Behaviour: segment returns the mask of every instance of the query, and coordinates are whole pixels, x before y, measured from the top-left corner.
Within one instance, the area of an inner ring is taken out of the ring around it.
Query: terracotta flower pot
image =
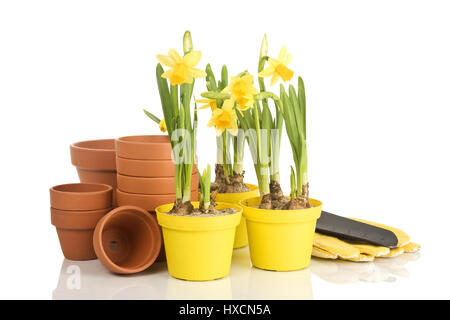
[[[153,178],[141,177],[135,177],[118,174],[117,177],[118,189],[122,191],[130,193],[147,194],[157,195],[170,194],[175,191],[175,177],[157,177]],[[197,190],[198,188],[199,179],[197,174],[193,174],[191,180],[191,190]]]
[[[114,190],[116,186],[116,164],[115,139],[104,139],[102,140],[92,140],[73,143],[70,147],[71,159],[72,163],[77,169],[80,180],[83,183],[98,183],[110,185]]]
[[[84,211],[74,211],[62,210],[51,208],[51,222],[56,228],[61,248],[65,257],[66,258],[72,260],[91,260],[96,258],[92,240],[96,224],[103,216],[109,212],[112,208]]]
[[[125,274],[137,273],[146,269],[154,262],[160,252],[161,244],[161,235],[160,230],[156,221],[147,211],[141,208],[132,206],[123,206],[115,209],[110,212],[99,221],[95,229],[93,238],[94,248],[97,255],[102,264],[114,273]]]
[[[172,159],[172,151],[169,139],[167,135],[147,135],[143,136],[130,136],[118,138],[115,142],[116,146],[116,153],[118,157],[129,159],[146,160],[168,160]]]
[[[101,184],[75,183],[73,184],[66,184],[55,186],[50,189],[50,197],[51,207],[56,209],[73,211],[82,210],[96,210],[108,208],[112,207],[112,186]]]
[[[148,211],[155,211],[156,207],[168,203],[173,203],[175,200],[175,193],[171,194],[157,195],[159,194],[146,194],[128,193],[117,189],[117,202],[118,206],[130,205],[140,207]],[[197,201],[198,197],[198,189],[196,189],[191,192],[191,201]]]

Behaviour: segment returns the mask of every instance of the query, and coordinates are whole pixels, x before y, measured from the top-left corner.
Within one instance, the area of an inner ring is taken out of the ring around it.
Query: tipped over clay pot
[[[123,206],[113,210],[103,217],[98,223],[94,232],[93,242],[95,251],[97,256],[104,266],[114,273],[123,274],[130,274],[139,272],[148,268],[157,258],[161,248],[161,235],[159,227],[155,219],[145,210],[141,208],[132,206]]]
[[[73,184],[66,184],[55,186],[50,189],[50,197],[51,207],[56,209],[73,211],[84,210],[96,210],[108,208],[112,207],[112,187],[108,185],[102,184],[75,183]]]
[[[112,209],[110,208],[97,210],[77,211],[62,210],[51,208],[51,222],[56,228],[62,251],[65,257],[70,260],[91,260],[96,258],[96,256],[92,241],[95,227],[98,221]]]

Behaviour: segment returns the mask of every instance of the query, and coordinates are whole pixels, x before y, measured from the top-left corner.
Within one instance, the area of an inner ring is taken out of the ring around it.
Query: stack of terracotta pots
[[[129,136],[116,139],[117,192],[117,202],[119,206],[128,205],[140,207],[150,212],[154,212],[156,207],[165,204],[175,202],[175,164],[172,158],[172,150],[168,135],[147,135],[145,136]],[[198,175],[194,168],[191,183],[191,200],[196,201],[198,198]]]
[[[56,228],[62,250],[65,257],[71,260],[88,260],[95,259],[96,256],[93,245],[93,234],[98,221],[112,209],[112,186],[101,184],[74,183],[55,186],[50,189],[51,215],[51,222]]]

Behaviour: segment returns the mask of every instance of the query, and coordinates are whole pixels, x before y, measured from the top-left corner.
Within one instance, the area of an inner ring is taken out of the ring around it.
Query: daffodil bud
[[[260,51],[260,59],[268,55],[268,43],[266,34],[264,34],[264,35],[261,46]]]
[[[192,39],[190,31],[186,31],[183,37],[183,45],[184,55],[188,54],[189,52],[193,51],[193,46]]]

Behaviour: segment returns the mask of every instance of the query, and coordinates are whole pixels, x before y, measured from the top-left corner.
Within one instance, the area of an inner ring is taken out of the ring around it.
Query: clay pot
[[[175,177],[135,177],[118,174],[117,179],[118,187],[121,191],[130,193],[147,194],[157,195],[170,194],[174,192],[175,188]],[[191,180],[191,190],[199,189],[198,188],[199,179],[197,174],[193,174]]]
[[[101,184],[75,183],[73,184],[67,184],[55,186],[50,189],[50,195],[51,207],[56,209],[73,211],[82,210],[96,210],[108,208],[112,207],[112,186]]]
[[[176,197],[175,193],[171,194],[157,195],[159,194],[144,194],[128,193],[117,189],[117,202],[118,206],[130,205],[140,207],[148,211],[155,211],[156,207],[168,203],[174,203]],[[198,197],[198,189],[191,192],[191,201],[197,201]]]
[[[112,209],[112,186],[101,184],[89,184],[77,183],[75,184],[67,184],[55,186],[50,189],[51,215],[51,222],[56,227],[58,236],[63,253],[66,258],[72,260],[89,260],[97,258],[93,248],[92,240],[94,229],[98,221],[107,213]]]
[[[51,208],[51,222],[56,228],[61,248],[65,257],[66,258],[72,260],[91,260],[96,258],[96,256],[92,241],[95,227],[98,221],[112,209],[112,208],[84,211],[74,211],[62,210]]]
[[[147,135],[145,136],[133,136],[123,137],[116,139],[116,153],[118,157],[130,159],[145,160],[167,160],[172,159],[172,151],[169,139],[167,135]]]
[[[114,190],[116,186],[116,166],[115,139],[104,139],[102,140],[92,140],[73,143],[70,147],[71,158],[72,164],[76,167],[81,183],[98,183],[110,185]]]
[[[160,251],[161,245],[161,235],[160,230],[156,221],[147,211],[138,207],[130,206],[123,206],[113,210],[103,217],[98,223],[95,229],[93,239],[94,248],[97,255],[102,264],[114,273],[123,274],[137,273],[146,269],[155,261]]]

